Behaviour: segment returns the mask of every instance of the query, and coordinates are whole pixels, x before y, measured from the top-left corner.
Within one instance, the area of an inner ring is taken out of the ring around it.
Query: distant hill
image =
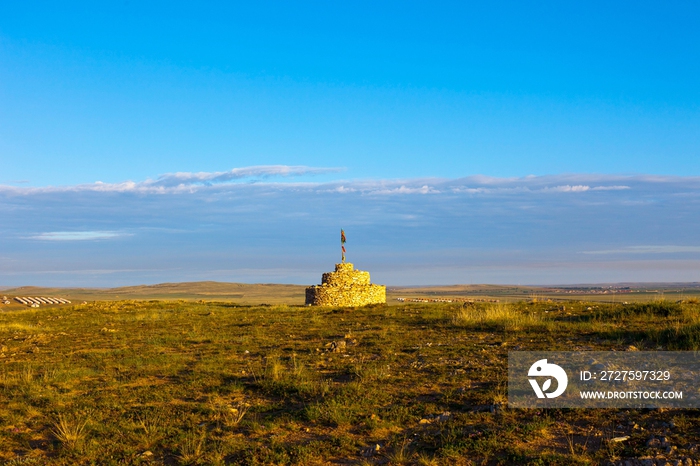
[[[610,302],[635,301],[647,301],[657,299],[700,299],[700,283],[632,283],[547,286],[482,285],[464,285],[387,287],[387,304],[401,304],[396,298],[475,299],[496,299],[500,301],[543,300],[565,301],[572,300],[590,300]],[[203,281],[198,282],[168,283],[110,288],[56,288],[31,286],[0,289],[0,294],[8,296],[45,296],[62,297],[75,302],[101,300],[175,300],[180,299],[191,300],[226,301],[244,304],[278,304],[303,305],[305,300],[305,286],[284,284],[250,284]]]
[[[291,304],[304,304],[305,294],[305,286],[299,285],[271,284],[248,284],[206,281],[202,282],[167,283],[152,285],[143,285],[113,288],[53,288],[28,286],[2,290],[2,293],[9,296],[57,296],[64,297],[73,301],[86,300],[107,300],[130,299],[146,300],[151,299],[199,299],[223,301],[234,301],[246,304],[259,304],[263,303],[274,304],[286,303]]]

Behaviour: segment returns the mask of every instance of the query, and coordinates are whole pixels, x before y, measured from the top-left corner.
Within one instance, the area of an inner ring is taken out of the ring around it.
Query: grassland
[[[647,283],[643,284],[586,285],[561,287],[485,285],[453,285],[449,286],[387,287],[387,301],[389,305],[402,305],[396,298],[406,298],[496,300],[503,302],[516,302],[526,300],[549,300],[563,302],[573,299],[584,301],[617,303],[628,302],[641,302],[661,299],[674,300],[700,299],[700,283],[669,283],[661,284]],[[88,301],[141,300],[196,300],[231,302],[239,304],[273,304],[304,305],[306,286],[285,284],[253,284],[206,281],[197,282],[168,283],[110,288],[52,288],[28,286],[1,290],[4,296],[60,296],[77,302]],[[13,302],[9,309],[23,309],[23,305]],[[0,304],[0,310],[8,308]]]
[[[350,464],[486,465],[509,464],[618,464],[623,460],[659,457],[670,461],[699,459],[700,413],[696,410],[560,410],[511,409],[506,406],[506,368],[508,350],[651,350],[700,350],[700,305],[691,298],[685,302],[665,301],[626,305],[579,302],[524,302],[489,304],[417,304],[349,309],[246,305],[224,302],[168,301],[100,301],[82,305],[24,309],[0,313],[0,460],[7,464],[202,464],[279,465]],[[652,436],[667,437],[669,452],[647,443]],[[625,442],[611,442],[611,438],[629,436]]]

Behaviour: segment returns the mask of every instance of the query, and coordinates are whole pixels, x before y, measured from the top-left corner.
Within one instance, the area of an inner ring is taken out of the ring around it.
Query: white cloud
[[[354,188],[350,188],[346,187],[343,185],[342,185],[330,190],[331,192],[346,193],[356,192],[357,190]]]
[[[97,240],[110,239],[122,236],[128,236],[127,234],[113,231],[57,231],[53,232],[47,232],[28,237],[31,239],[46,241],[78,241]]]
[[[404,185],[399,186],[401,187],[392,188],[376,189],[378,190],[369,191],[369,194],[389,195],[394,194],[439,194],[439,191],[427,185],[425,185],[418,187],[408,187]]]
[[[237,168],[222,172],[180,172],[163,174],[154,179],[149,179],[140,182],[128,181],[116,183],[106,183],[99,181],[92,183],[69,186],[19,187],[4,185],[0,185],[0,192],[16,194],[33,194],[63,192],[107,192],[124,193],[131,192],[143,194],[161,194],[194,192],[204,187],[232,185],[231,181],[247,179],[252,180],[266,179],[274,177],[292,177],[310,175],[316,175],[341,172],[345,168],[335,167],[318,167],[275,165],[256,166]]]
[[[487,193],[494,192],[494,190],[482,187],[478,188],[459,187],[455,187],[450,190],[454,193],[458,193],[479,194],[483,194]]]
[[[573,186],[569,185],[564,185],[562,186],[547,187],[542,189],[543,192],[583,192],[587,191],[591,188],[586,185],[577,185]]]
[[[548,187],[542,188],[541,191],[546,192],[573,192],[573,193],[590,191],[617,191],[621,190],[632,189],[628,186],[617,185],[611,186],[597,186],[591,187],[587,185],[559,185],[561,186]]]
[[[338,173],[342,168],[273,165],[235,168],[228,171],[214,172],[181,172],[164,174],[152,179],[111,183],[98,182],[68,186],[22,187],[0,184],[0,194],[21,195],[80,192],[153,194],[178,194],[238,191],[242,189],[272,190],[277,191],[284,190],[392,195],[429,194],[449,193],[490,196],[495,195],[548,194],[610,192],[641,189],[648,192],[671,190],[676,195],[692,195],[700,192],[700,177],[676,177],[670,176],[573,174],[500,178],[478,175],[455,179],[441,178],[425,178],[370,180],[363,179],[316,182],[304,181],[270,180],[276,177],[283,178]]]
[[[615,191],[631,189],[629,186],[619,185],[620,186],[617,185],[613,186],[598,186],[591,188],[591,190],[596,191]]]
[[[222,172],[200,172],[196,173],[184,172],[171,173],[162,175],[155,180],[148,180],[142,183],[144,186],[163,187],[174,187],[206,184],[224,183],[229,181],[247,178],[267,178],[280,176],[284,177],[308,175],[314,175],[341,172],[344,168],[318,168],[303,166],[271,165],[267,166],[255,166],[239,168],[235,168],[231,170]]]

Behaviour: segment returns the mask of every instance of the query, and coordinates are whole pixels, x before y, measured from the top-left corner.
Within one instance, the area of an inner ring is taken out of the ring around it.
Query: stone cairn
[[[306,287],[306,305],[332,306],[362,306],[373,304],[386,303],[386,289],[385,285],[370,284],[370,272],[355,270],[353,264],[344,262],[335,264],[335,271],[324,273],[322,277],[322,284]]]

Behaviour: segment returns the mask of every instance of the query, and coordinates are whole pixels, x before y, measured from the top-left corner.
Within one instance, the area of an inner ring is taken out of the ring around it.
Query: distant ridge
[[[491,298],[508,301],[552,299],[557,301],[576,300],[594,300],[615,302],[624,301],[646,301],[656,299],[686,299],[692,297],[700,298],[700,282],[674,283],[614,283],[544,286],[499,285],[475,284],[424,286],[387,286],[387,304],[399,304],[398,298],[465,298],[470,299]],[[129,286],[112,288],[71,288],[26,286],[0,289],[0,293],[9,296],[54,296],[66,298],[74,302],[104,300],[200,300],[233,302],[243,304],[278,304],[303,305],[305,301],[305,286],[288,284],[252,284],[206,281]]]
[[[195,299],[234,301],[246,304],[259,304],[263,303],[274,304],[284,303],[291,304],[304,304],[305,287],[301,285],[273,284],[248,284],[207,281],[197,282],[166,283],[151,285],[142,285],[111,288],[70,288],[26,286],[2,290],[4,294],[12,296],[31,296],[54,295],[66,297],[73,300],[101,300],[134,299],[144,300],[153,299]]]

